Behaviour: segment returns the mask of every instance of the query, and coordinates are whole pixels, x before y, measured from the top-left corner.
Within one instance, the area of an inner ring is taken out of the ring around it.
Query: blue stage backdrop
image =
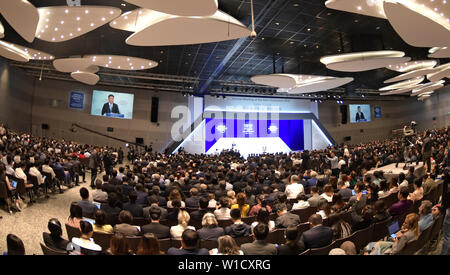
[[[304,150],[304,127],[303,120],[254,120],[232,119],[224,119],[206,118],[205,135],[205,153],[221,138],[255,138],[278,137],[293,151]]]

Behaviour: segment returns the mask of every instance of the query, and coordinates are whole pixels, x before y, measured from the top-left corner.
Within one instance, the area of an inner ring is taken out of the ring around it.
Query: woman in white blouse
[[[181,240],[181,237],[183,233],[186,229],[191,229],[195,231],[195,227],[191,226],[188,225],[190,220],[190,216],[187,211],[183,210],[180,210],[178,214],[178,225],[170,227],[170,231],[171,237],[176,240]]]
[[[254,227],[260,223],[264,223],[264,224],[268,225],[269,231],[270,232],[274,230],[275,228],[275,222],[269,219],[269,215],[270,215],[267,209],[265,208],[261,208],[258,213],[256,217],[256,221],[251,224],[251,228],[253,232]]]
[[[421,178],[414,180],[414,192],[410,193],[408,197],[409,200],[417,201],[422,199],[423,197],[423,195],[422,178]]]

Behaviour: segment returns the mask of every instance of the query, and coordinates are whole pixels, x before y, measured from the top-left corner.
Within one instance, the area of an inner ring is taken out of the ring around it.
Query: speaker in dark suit
[[[365,113],[361,112],[361,107],[359,106],[358,105],[357,110],[356,116],[355,118],[356,122],[359,122],[361,120],[365,120],[364,114]]]
[[[111,113],[120,114],[119,108],[117,104],[115,103],[114,102],[114,95],[110,94],[108,97],[108,102],[107,102],[103,105],[102,112],[101,114],[103,115],[106,113]]]

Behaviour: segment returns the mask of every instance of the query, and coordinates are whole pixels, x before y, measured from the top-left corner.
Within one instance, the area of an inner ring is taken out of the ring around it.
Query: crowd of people
[[[246,160],[238,152],[231,150],[215,155],[193,155],[182,151],[169,155],[151,152],[133,153],[129,164],[114,168],[123,161],[123,151],[118,150],[11,133],[0,127],[2,160],[0,181],[10,190],[8,198],[20,200],[20,195],[15,196],[8,175],[26,180],[27,173],[39,177],[38,172],[45,169],[55,176],[55,183],[69,185],[90,170],[91,174],[91,189],[80,187],[80,200],[71,204],[70,215],[65,223],[80,230],[82,236],[67,240],[62,239],[62,226],[55,218],[49,221],[49,233],[43,235],[47,247],[76,254],[161,254],[158,240],[169,238],[181,241],[181,247],[170,248],[166,253],[173,255],[195,254],[199,255],[214,254],[299,254],[308,249],[326,246],[334,240],[344,238],[357,231],[394,216],[405,215],[416,201],[421,201],[419,212],[408,214],[396,237],[370,244],[365,249],[367,254],[397,254],[408,243],[414,240],[440,216],[445,214],[443,255],[448,251],[448,211],[446,202],[440,205],[422,198],[436,186],[436,180],[450,164],[450,128],[423,132],[413,140],[397,138],[363,144],[334,146],[327,149],[279,154],[250,155]],[[369,170],[392,163],[424,161],[426,174],[422,176],[415,175],[413,166],[397,177],[386,179],[380,170],[373,177],[367,174]],[[113,234],[109,249],[105,250],[92,240],[93,231]],[[269,233],[280,228],[285,229],[285,245],[275,245],[265,241]],[[358,254],[351,242],[346,242],[338,249],[332,249],[331,254]],[[306,220],[301,220],[292,210],[314,207],[318,210]],[[136,252],[130,250],[126,237],[143,236]],[[199,247],[199,240],[217,240],[218,247],[209,251]],[[396,193],[399,200],[387,209],[382,198]],[[8,235],[8,247],[20,247],[17,236]],[[235,238],[252,236],[254,241],[237,246]],[[149,223],[142,226],[132,225],[133,218],[146,218]],[[299,235],[297,225],[309,222],[310,229]],[[341,220],[339,213],[351,212],[351,222]],[[255,216],[255,221],[250,224],[243,223],[242,218]],[[227,227],[218,226],[221,221],[231,221]],[[118,218],[118,223],[109,224],[111,217]],[[87,157],[86,166],[76,163]],[[107,172],[102,178],[98,176],[100,171]],[[64,169],[60,177],[55,170]],[[174,224],[168,227],[167,220]],[[202,226],[193,226],[194,221]]]

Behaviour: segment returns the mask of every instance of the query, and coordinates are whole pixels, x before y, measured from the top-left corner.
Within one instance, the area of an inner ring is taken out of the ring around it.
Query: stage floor
[[[388,180],[389,180],[393,177],[398,178],[398,175],[403,172],[405,174],[409,171],[407,170],[402,170],[406,163],[399,163],[397,169],[396,167],[396,163],[395,163],[377,168],[374,168],[367,172],[367,174],[372,176],[372,178],[374,178],[373,173],[376,171],[383,171],[384,173],[384,177]],[[414,175],[417,177],[421,177],[425,175],[425,171],[423,162],[419,162],[419,164],[415,166],[415,163],[411,164],[410,163],[407,167],[413,166],[415,169]]]

